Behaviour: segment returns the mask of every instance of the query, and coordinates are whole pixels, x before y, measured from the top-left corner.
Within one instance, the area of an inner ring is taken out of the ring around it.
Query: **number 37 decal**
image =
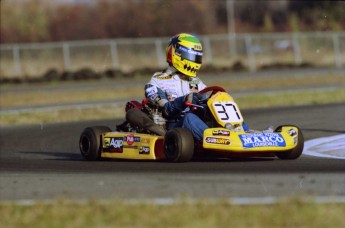
[[[215,102],[214,104],[213,102],[214,109],[216,113],[219,120],[226,122],[242,122],[243,120],[243,119],[236,104],[232,102]]]

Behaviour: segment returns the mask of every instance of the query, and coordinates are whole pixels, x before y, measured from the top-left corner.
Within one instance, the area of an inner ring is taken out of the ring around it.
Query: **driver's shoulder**
[[[167,80],[172,79],[174,75],[170,72],[166,72],[162,71],[163,72],[157,72],[153,74],[152,79],[153,80]]]

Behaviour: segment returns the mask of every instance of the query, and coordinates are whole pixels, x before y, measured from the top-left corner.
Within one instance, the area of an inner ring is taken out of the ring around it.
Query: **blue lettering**
[[[241,141],[243,146],[243,148],[248,148],[272,146],[277,147],[285,147],[286,143],[284,139],[281,134],[277,133],[257,133],[253,134],[245,134],[239,135]]]

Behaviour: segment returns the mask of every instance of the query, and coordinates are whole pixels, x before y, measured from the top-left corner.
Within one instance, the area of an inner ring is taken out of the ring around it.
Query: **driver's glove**
[[[185,96],[185,102],[189,102],[193,104],[199,104],[200,100],[202,100],[203,96],[201,94],[194,92],[192,93],[191,93]]]
[[[201,94],[197,93],[194,92],[187,95],[176,98],[174,101],[170,101],[164,104],[164,115],[168,117],[177,115],[179,114],[186,109],[186,102],[189,102],[193,104],[198,104],[199,102],[203,97]]]

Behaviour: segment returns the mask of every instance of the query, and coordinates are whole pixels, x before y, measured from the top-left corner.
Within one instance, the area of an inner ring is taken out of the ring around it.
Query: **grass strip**
[[[65,92],[58,91],[40,90],[22,93],[11,92],[5,93],[1,93],[0,101],[2,108],[10,108],[31,105],[31,106],[38,105],[85,102],[96,101],[100,101],[106,99],[131,99],[134,97],[144,97],[144,85],[137,85],[135,82],[133,85],[124,87],[108,88],[95,88],[91,87],[81,90],[63,91]],[[344,75],[316,75],[305,77],[301,76],[279,77],[271,77],[273,76],[262,77],[240,78],[240,77],[217,81],[217,77],[212,81],[212,85],[220,85],[233,94],[237,92],[259,89],[262,90],[267,89],[265,90],[284,88],[294,88],[297,86],[301,87],[305,86],[309,87],[328,86],[345,84],[345,80]],[[115,82],[109,81],[110,84]]]
[[[246,205],[242,206],[234,205],[226,201],[220,201],[212,204],[201,201],[195,204],[183,203],[184,202],[170,205],[157,205],[145,203],[129,204],[122,201],[111,201],[105,204],[95,200],[91,200],[84,204],[79,204],[72,201],[61,201],[51,204],[42,204],[38,203],[30,206],[13,205],[0,205],[0,211],[2,218],[0,221],[0,227],[12,228],[17,227],[74,227],[164,227],[265,227],[330,227],[334,228],[345,227],[345,219],[344,214],[345,208],[345,204],[337,203],[318,204],[311,202],[306,202],[296,199],[293,199],[268,205]]]
[[[240,97],[235,99],[241,109],[262,108],[290,106],[308,105],[312,105],[332,103],[336,103],[345,102],[345,89],[341,89],[327,90],[306,91],[294,92],[288,92],[268,94],[260,94]]]
[[[124,108],[125,104],[121,105],[106,105],[102,108],[70,109],[72,110],[61,110],[49,112],[38,112],[19,114],[2,114],[0,117],[0,125],[3,126],[15,125],[32,124],[40,124],[55,123],[90,120],[120,118],[124,118],[125,113]],[[290,92],[267,94],[263,94],[243,96],[235,99],[241,109],[248,109],[290,106],[309,105],[345,102],[345,89],[336,89],[334,90]]]
[[[6,107],[10,108],[24,106],[29,105],[33,106],[38,105],[69,103],[87,102],[94,101],[101,101],[105,99],[117,100],[118,99],[127,99],[140,96],[144,98],[144,89],[141,87],[133,87],[129,88],[120,88],[112,89],[108,88],[104,89],[98,89],[83,91],[70,91],[66,92],[54,91],[36,91],[24,93],[6,93],[2,94],[0,99],[2,107]]]

